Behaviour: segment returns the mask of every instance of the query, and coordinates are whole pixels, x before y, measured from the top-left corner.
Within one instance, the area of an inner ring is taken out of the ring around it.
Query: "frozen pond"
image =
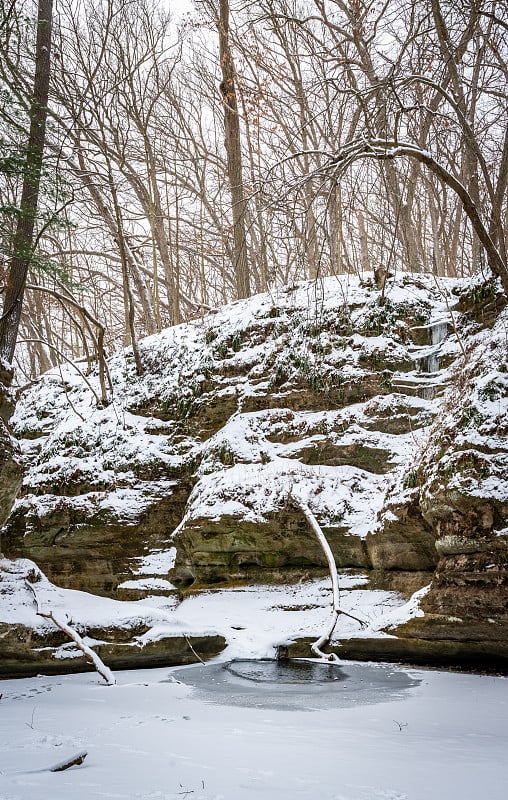
[[[245,660],[239,659],[229,662],[195,666],[173,671],[171,679],[180,681],[195,688],[197,697],[206,702],[228,705],[273,709],[313,710],[350,707],[401,699],[406,690],[419,684],[420,680],[401,669],[388,665],[362,664],[338,664],[304,660],[294,660],[278,662],[274,660]]]
[[[479,800],[507,799],[508,685],[504,678],[345,663],[340,666],[301,663],[287,667],[273,663],[242,660],[227,665],[118,672],[116,687],[100,686],[94,673],[0,682],[0,800],[317,800]],[[89,753],[83,764],[63,772],[49,772],[48,768],[82,749]]]

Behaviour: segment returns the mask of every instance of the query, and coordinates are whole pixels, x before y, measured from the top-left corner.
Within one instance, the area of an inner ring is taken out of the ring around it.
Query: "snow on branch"
[[[64,621],[58,617],[51,611],[47,612],[42,610],[35,588],[30,581],[25,580],[26,585],[32,593],[35,601],[37,611],[37,615],[50,620],[72,640],[83,653],[88,660],[92,662],[97,672],[109,686],[116,684],[116,680],[111,670],[105,665],[100,657],[85,643],[83,639],[72,627],[68,621]]]

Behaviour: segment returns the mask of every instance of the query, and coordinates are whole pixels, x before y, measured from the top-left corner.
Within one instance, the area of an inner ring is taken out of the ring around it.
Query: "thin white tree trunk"
[[[339,662],[340,660],[336,653],[327,654],[322,651],[322,647],[328,645],[334,632],[338,619],[339,615],[344,615],[356,621],[363,627],[367,624],[364,621],[344,611],[340,607],[340,596],[337,569],[334,557],[328,542],[316,518],[307,503],[293,493],[292,492],[291,497],[303,513],[310,525],[326,557],[332,585],[332,618],[330,623],[318,640],[311,645],[311,650],[318,656],[323,659],[328,661]]]

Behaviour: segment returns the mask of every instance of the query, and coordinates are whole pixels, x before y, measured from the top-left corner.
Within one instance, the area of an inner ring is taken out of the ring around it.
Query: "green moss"
[[[374,368],[379,367],[382,362],[382,358],[383,354],[377,349],[369,352],[364,350],[361,350],[358,357],[358,363],[368,364]]]
[[[281,558],[280,553],[274,552],[264,551],[262,557],[263,563],[265,567],[275,567],[279,566]]]
[[[456,466],[454,463],[450,463],[446,465],[446,466],[442,468],[442,473],[444,478],[446,482],[449,482],[456,472],[457,471]]]
[[[322,331],[322,327],[317,323],[312,323],[306,328],[306,332],[309,337],[314,338],[319,337]]]
[[[328,342],[323,343],[322,341],[318,340],[310,343],[309,348],[310,351],[315,354],[321,356],[329,355],[332,351],[332,345]]]
[[[235,333],[233,337],[232,336],[230,345],[233,352],[237,352],[241,349],[242,339],[242,335],[239,333]]]
[[[496,288],[494,280],[489,282],[473,287],[460,295],[461,304],[465,306],[478,305],[495,298],[496,294]]]
[[[290,375],[290,373],[286,364],[279,362],[275,366],[269,381],[268,386],[268,391],[272,391],[279,387],[287,381]]]
[[[223,360],[227,357],[228,353],[228,347],[226,342],[222,341],[215,346],[213,350],[213,357],[219,360]]]
[[[234,452],[225,441],[214,452],[220,462],[225,466],[231,466],[235,464],[236,460]]]
[[[412,325],[421,324],[428,321],[430,314],[430,305],[427,303],[416,306],[408,302],[397,303],[393,303],[387,298],[383,305],[377,305],[370,309],[364,321],[362,332],[367,335],[379,335],[389,330],[393,331],[397,329],[397,322],[402,321],[410,323]]]
[[[166,396],[159,404],[158,409],[169,418],[182,420],[192,416],[196,409],[195,402],[195,397],[192,392],[192,388],[185,390],[177,390],[171,394]]]

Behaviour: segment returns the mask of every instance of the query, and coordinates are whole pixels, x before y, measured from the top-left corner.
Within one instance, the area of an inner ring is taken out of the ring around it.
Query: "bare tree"
[[[0,359],[11,365],[14,356],[28,271],[36,243],[35,232],[46,132],[47,108],[49,91],[52,35],[52,17],[53,5],[52,0],[38,0],[37,31],[35,50],[35,74],[29,112],[30,126],[23,170],[23,185],[17,225],[12,244],[12,256],[7,270],[3,311],[0,321]]]
[[[219,11],[216,23],[219,34],[219,47],[222,76],[220,87],[224,109],[225,145],[227,157],[227,164],[232,203],[234,251],[234,266],[237,294],[239,298],[248,297],[250,293],[250,285],[245,226],[246,200],[244,194],[242,168],[242,157],[239,116],[234,63],[229,40],[229,0],[219,0]]]
[[[83,358],[91,365],[101,341],[106,350],[124,344],[236,297],[293,280],[346,271],[428,270],[443,275],[469,275],[487,262],[505,281],[507,238],[508,134],[507,130],[508,30],[503,7],[495,0],[455,4],[450,0],[387,0],[381,10],[373,0],[258,0],[247,4],[202,0],[192,20],[177,33],[159,0],[83,3],[78,14],[73,3],[62,0],[55,25],[58,59],[54,61],[50,105],[54,123],[46,134],[46,160],[57,161],[67,194],[66,227],[49,229],[36,224],[39,257],[30,260],[28,281],[39,288],[26,294],[18,338],[32,343],[17,349],[17,362],[27,378],[65,358]],[[6,38],[11,61],[0,61],[0,81],[11,68],[11,82],[21,108],[28,112],[33,56],[26,48],[27,38]],[[20,208],[22,186],[17,174],[0,173],[0,202],[4,208]],[[0,100],[1,131],[11,130],[12,153],[24,132],[2,93]],[[0,233],[3,244],[15,235],[14,215],[4,214]]]

